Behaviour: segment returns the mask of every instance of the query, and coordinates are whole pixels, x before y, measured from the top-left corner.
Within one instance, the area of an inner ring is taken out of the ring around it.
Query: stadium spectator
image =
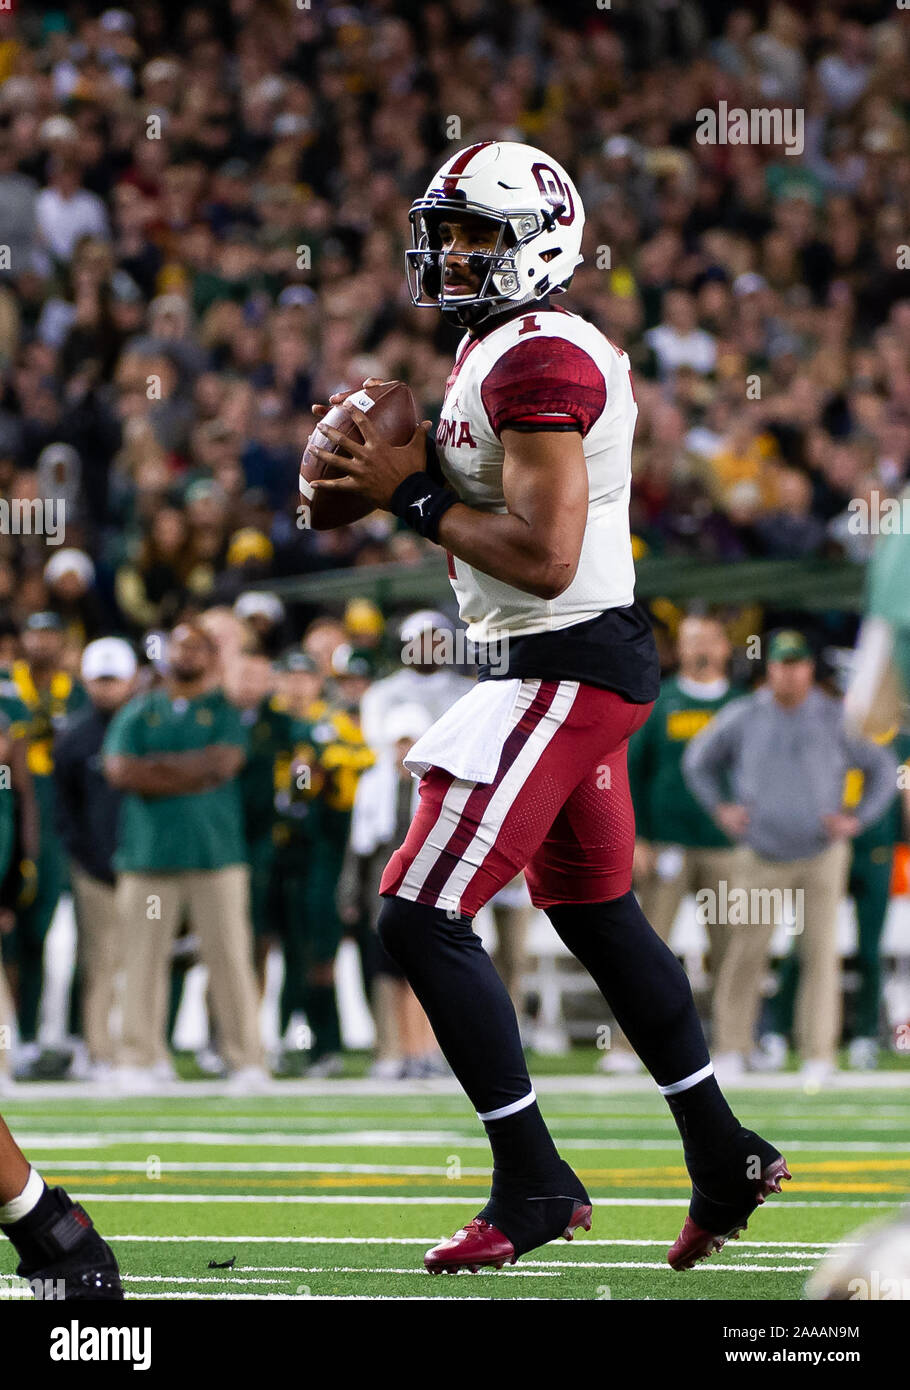
[[[125,795],[115,862],[117,874],[117,907],[125,926],[124,1026],[119,1057],[121,1082],[128,1087],[147,1086],[170,1071],[165,1035],[167,979],[171,947],[183,914],[188,913],[209,972],[211,997],[220,1044],[236,1090],[256,1089],[263,1077],[249,914],[249,874],[238,776],[247,756],[249,738],[238,714],[217,684],[215,644],[202,627],[184,622],[171,632],[164,685],[130,701],[113,719],[103,744],[104,770],[112,785]]]
[[[389,957],[375,932],[382,901],[378,894],[379,881],[390,854],[404,839],[416,803],[417,783],[401,761],[414,742],[430,727],[432,718],[421,704],[402,702],[389,710],[383,726],[383,738],[375,764],[364,772],[357,785],[348,841],[337,887],[337,906],[342,922],[351,928],[364,918],[369,928],[361,949],[364,979],[376,1027],[376,1039],[370,1075],[378,1079],[413,1078],[443,1073],[445,1069],[426,1017],[397,964]]]
[[[15,926],[17,912],[30,905],[36,889],[36,863],[39,851],[39,827],[36,800],[27,758],[27,748],[22,727],[16,729],[9,714],[4,709],[0,714],[0,765],[9,772],[0,796],[0,1031],[0,1073],[0,1088],[11,1081],[13,1057],[12,1041],[16,1023],[16,1008],[4,965],[4,941]]]
[[[56,830],[70,858],[70,877],[75,905],[77,929],[76,980],[81,1006],[81,1035],[87,1057],[78,1057],[71,1074],[107,1080],[116,1058],[111,1014],[115,1004],[117,979],[124,963],[125,926],[117,910],[113,861],[118,841],[121,796],[104,775],[100,751],[113,715],[134,696],[137,662],[131,646],[119,638],[103,638],[89,643],[82,654],[81,675],[90,703],[67,720],[54,742],[54,777],[56,797]]]
[[[804,635],[785,629],[770,636],[767,655],[767,685],[727,706],[690,742],[683,759],[683,773],[694,796],[723,832],[742,847],[725,898],[735,888],[748,894],[746,915],[722,911],[723,896],[716,898],[716,920],[721,927],[738,926],[723,955],[716,985],[715,1069],[728,1076],[741,1074],[753,1049],[762,989],[774,927],[785,921],[801,962],[800,983],[796,1006],[796,1041],[806,1080],[824,1081],[833,1069],[841,1022],[841,990],[836,926],[839,904],[846,890],[851,839],[880,818],[896,794],[896,762],[888,750],[846,734],[841,703],[815,686],[815,661]],[[860,768],[865,779],[861,800],[849,811],[844,809],[845,779],[850,768]]]
[[[33,884],[16,914],[16,922],[5,943],[5,957],[15,970],[20,1045],[17,1071],[28,1075],[39,1061],[38,1024],[44,977],[43,963],[45,939],[67,880],[65,856],[55,829],[55,801],[53,751],[54,734],[67,717],[86,703],[85,690],[64,667],[64,635],[62,622],[56,613],[41,611],[27,618],[21,639],[23,655],[14,661],[0,684],[0,708],[12,721],[12,733],[26,740],[28,765],[36,799],[39,834]]]
[[[883,977],[881,947],[889,903],[896,845],[904,839],[905,799],[897,796],[882,816],[853,839],[847,891],[855,903],[857,930],[856,970],[858,978],[849,1021],[850,1033],[847,1055],[849,1066],[857,1070],[873,1070],[879,1065]],[[791,952],[781,963],[777,990],[771,1001],[769,1033],[761,1039],[763,1059],[771,1070],[783,1064],[792,1030],[799,971],[799,957]],[[893,733],[876,741],[890,746],[901,761],[900,771],[906,781],[910,756],[910,735]],[[864,778],[860,769],[850,769],[845,790],[845,806],[850,810],[862,794]]]
[[[473,680],[454,669],[454,623],[442,613],[434,610],[422,609],[408,615],[402,622],[399,631],[402,667],[390,675],[374,682],[363,697],[361,716],[364,739],[374,750],[386,746],[388,739],[386,731],[391,714],[400,703],[414,703],[426,710],[434,721],[472,687]]]
[[[277,938],[277,924],[270,920],[270,897],[275,869],[276,788],[289,763],[294,744],[294,718],[276,698],[277,675],[266,655],[247,654],[236,657],[233,664],[225,669],[224,689],[227,696],[240,712],[240,717],[249,734],[249,753],[240,778],[250,877],[250,910],[260,988],[264,985],[266,956],[269,945]]]
[[[89,556],[83,551],[65,547],[56,552],[44,568],[44,579],[47,587],[50,609],[57,613],[65,627],[68,639],[80,649],[97,636],[105,625],[102,607],[95,590],[95,567]]]
[[[296,872],[297,901],[287,900],[294,888],[291,879],[282,877],[285,921],[297,917],[293,930],[294,955],[285,954],[289,988],[302,1004],[312,1036],[307,1076],[322,1078],[340,1074],[343,1069],[340,1026],[335,989],[335,959],[343,932],[336,901],[336,889],[344,857],[358,781],[363,771],[375,762],[375,754],[365,743],[359,724],[359,697],[371,671],[366,657],[355,655],[347,644],[340,645],[331,656],[328,698],[311,705],[294,727],[295,747],[289,771],[288,810],[304,830],[307,845]]]

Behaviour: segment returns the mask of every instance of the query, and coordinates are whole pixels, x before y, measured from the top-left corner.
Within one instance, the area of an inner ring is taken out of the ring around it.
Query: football
[[[335,453],[343,452],[343,446],[337,445],[324,433],[323,425],[331,426],[356,442],[362,442],[362,435],[350,412],[340,403],[329,410],[308,439],[301,463],[300,478],[300,500],[306,525],[317,530],[330,530],[356,521],[374,509],[373,504],[358,493],[328,492],[308,486],[314,479],[344,476],[344,469],[325,463],[313,453],[314,446]],[[415,399],[409,387],[401,381],[389,381],[363,387],[347,398],[371,418],[380,434],[392,445],[399,447],[408,444],[419,424]]]

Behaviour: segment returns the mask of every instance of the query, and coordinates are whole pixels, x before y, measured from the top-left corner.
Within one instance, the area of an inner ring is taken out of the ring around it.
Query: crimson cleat
[[[423,1260],[430,1274],[455,1273],[465,1269],[475,1274],[482,1268],[501,1269],[505,1263],[514,1264],[518,1258],[512,1243],[505,1234],[482,1217],[477,1217],[448,1240],[442,1242],[426,1252]],[[578,1202],[569,1222],[560,1235],[570,1242],[579,1227],[590,1231],[592,1222],[592,1205]]]
[[[766,1167],[756,1188],[754,1205],[745,1213],[738,1223],[722,1234],[708,1232],[698,1225],[688,1216],[678,1237],[668,1252],[667,1259],[673,1269],[679,1271],[690,1269],[699,1261],[709,1257],[716,1251],[720,1250],[729,1239],[738,1239],[742,1231],[746,1229],[748,1219],[757,1206],[762,1205],[770,1194],[782,1192],[781,1182],[793,1178],[782,1155]]]

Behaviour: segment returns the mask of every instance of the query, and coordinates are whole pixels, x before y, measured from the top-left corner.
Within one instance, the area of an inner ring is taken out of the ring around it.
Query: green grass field
[[[606,1079],[544,1079],[540,1100],[563,1152],[581,1174],[595,1201],[594,1228],[571,1244],[559,1241],[499,1273],[432,1278],[422,1268],[423,1249],[471,1219],[488,1189],[488,1149],[464,1098],[421,1083],[405,1094],[367,1093],[364,1083],[287,1084],[275,1095],[243,1099],[210,1094],[104,1100],[38,1085],[2,1104],[3,1114],[36,1166],[84,1202],[118,1254],[130,1299],[452,1298],[563,1299],[796,1299],[825,1249],[907,1200],[910,1170],[910,1107],[907,1089],[730,1091],[738,1115],[784,1148],[795,1180],[754,1216],[744,1237],[691,1273],[674,1274],[664,1259],[685,1215],[688,1185],[674,1125],[656,1092],[614,1088]],[[13,1249],[0,1244],[0,1276],[13,1272]],[[232,1269],[209,1269],[209,1262],[232,1261]]]

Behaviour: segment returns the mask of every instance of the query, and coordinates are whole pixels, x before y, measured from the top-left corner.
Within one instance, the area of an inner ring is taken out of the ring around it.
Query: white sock
[[[0,1224],[9,1225],[21,1219],[33,1210],[44,1192],[45,1186],[44,1181],[40,1175],[34,1168],[30,1167],[29,1176],[21,1193],[5,1205],[0,1205]]]

